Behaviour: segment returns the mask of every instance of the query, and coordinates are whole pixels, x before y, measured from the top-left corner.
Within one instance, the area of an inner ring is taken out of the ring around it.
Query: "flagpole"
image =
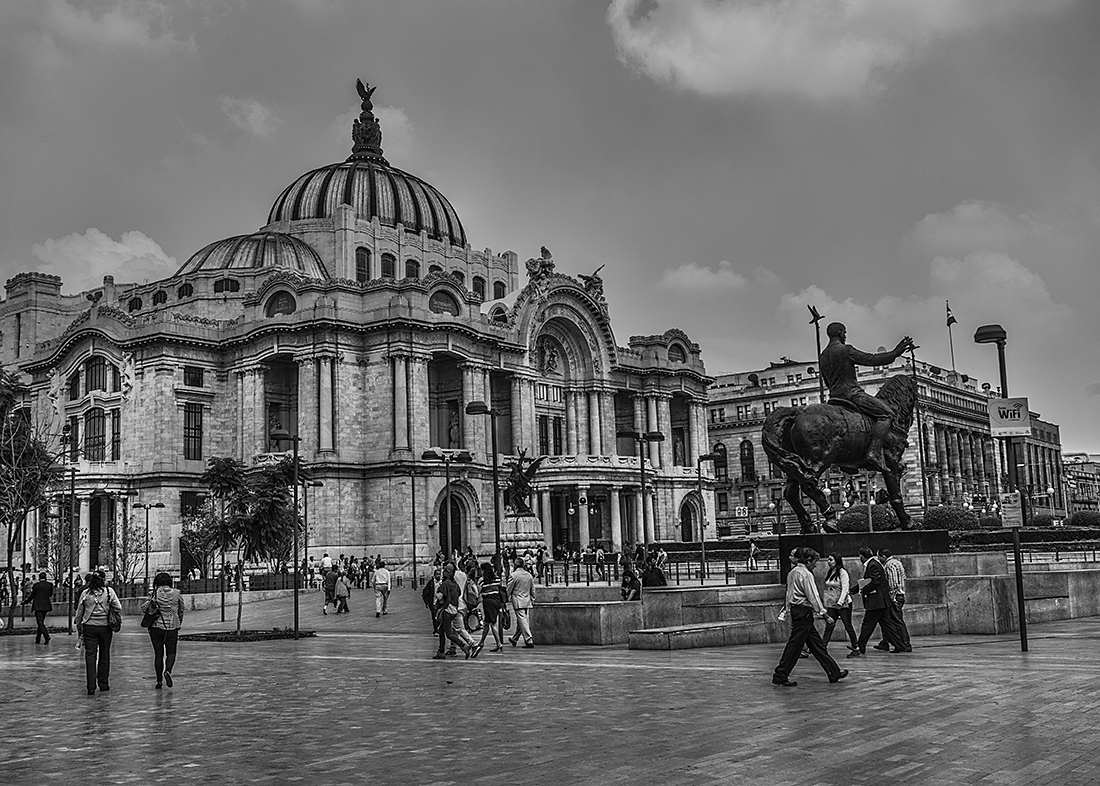
[[[926,449],[919,397],[919,386],[915,356],[915,348],[910,349],[911,368],[915,391],[914,405],[918,435],[918,454],[921,477],[922,505],[926,515],[928,508],[928,486],[929,480],[925,465],[925,453]]]
[[[951,312],[949,304],[949,301],[945,301],[947,313],[947,326],[949,334],[949,343],[951,363],[953,375],[956,371],[956,367],[953,346],[953,336],[951,327],[956,321]]]

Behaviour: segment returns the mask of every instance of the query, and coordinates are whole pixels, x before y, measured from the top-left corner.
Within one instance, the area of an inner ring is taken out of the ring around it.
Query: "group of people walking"
[[[374,591],[375,601],[375,616],[380,617],[388,613],[388,602],[392,587],[391,573],[382,557],[372,558],[369,562],[359,563],[367,567],[360,569],[355,568],[355,558],[351,557],[351,563],[345,562],[342,554],[339,561],[334,561],[326,552],[322,557],[320,569],[322,574],[321,586],[324,594],[323,614],[327,615],[329,606],[333,606],[335,614],[350,613],[349,602],[353,586],[362,589],[364,581]]]
[[[819,595],[813,571],[821,556],[811,547],[798,547],[789,554],[791,567],[787,579],[787,591],[783,613],[790,621],[790,635],[772,678],[773,684],[786,687],[797,686],[789,677],[800,657],[815,657],[832,684],[848,677],[849,671],[841,668],[827,649],[838,621],[843,625],[849,641],[847,658],[856,658],[865,655],[867,646],[877,626],[881,628],[884,637],[874,648],[897,653],[913,651],[902,610],[905,603],[905,571],[901,561],[884,548],[876,554],[865,546],[858,551],[863,568],[863,578],[854,586],[840,554],[829,554],[824,586],[824,601]],[[865,611],[858,636],[852,622],[853,594],[861,595]],[[816,618],[825,622],[824,637],[819,633],[815,625]]]
[[[516,559],[505,583],[491,563],[484,563],[468,571],[452,561],[435,568],[432,579],[426,584],[421,598],[432,615],[433,632],[438,636],[438,647],[434,659],[456,657],[460,649],[466,659],[476,658],[484,648],[488,635],[492,634],[494,645],[490,652],[500,652],[504,647],[505,639],[504,631],[510,628],[514,615],[516,630],[506,641],[515,648],[522,638],[525,648],[535,647],[530,625],[530,611],[533,605],[535,580],[522,557]],[[476,641],[471,633],[481,631],[480,640]]]

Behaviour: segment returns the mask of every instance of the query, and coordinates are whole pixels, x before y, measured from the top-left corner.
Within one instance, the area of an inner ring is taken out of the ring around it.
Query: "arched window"
[[[429,275],[433,274],[442,273],[444,269],[440,266],[434,264],[429,267]]]
[[[368,281],[370,277],[370,251],[366,248],[361,246],[356,248],[355,255],[355,281],[361,283]]]
[[[234,279],[226,278],[218,279],[214,284],[214,293],[227,292],[237,292],[240,288],[240,282]]]
[[[141,309],[143,305],[141,298],[136,297],[129,299],[128,306],[128,311],[131,312],[137,311]]]
[[[716,479],[720,481],[728,481],[728,459],[726,446],[721,442],[714,444],[713,452],[717,458],[714,461]]]
[[[108,365],[106,359],[101,356],[92,356],[84,362],[85,394],[95,391],[107,391],[108,371]]]
[[[505,283],[500,281],[498,281],[493,283],[493,295],[494,299],[500,299],[505,297],[507,289]]]
[[[396,277],[396,261],[394,256],[385,252],[381,257],[381,277],[385,279],[392,279]]]
[[[414,259],[407,259],[405,265],[405,278],[419,279],[420,275],[420,263]]]
[[[472,290],[474,294],[483,300],[485,299],[486,289],[486,284],[485,279],[479,276],[475,276],[472,280]]]
[[[670,361],[674,363],[685,363],[687,359],[685,350],[679,343],[674,343],[669,346],[668,352]]]
[[[194,288],[189,282],[179,287],[177,291],[177,299],[183,299],[192,296],[194,292]]]
[[[490,313],[490,322],[498,324],[506,324],[508,320],[507,312],[505,308],[501,307],[496,307]]]
[[[460,312],[458,304],[454,297],[448,292],[442,290],[438,290],[431,295],[429,302],[429,309],[435,313],[445,313],[454,316],[458,316]]]
[[[166,303],[168,298],[168,293],[164,290],[158,290],[154,295],[152,301],[154,305],[158,305]]]
[[[755,459],[755,455],[753,443],[749,440],[743,440],[740,445],[740,462],[742,479],[746,481],[756,481]]]
[[[279,291],[272,296],[268,301],[265,311],[266,316],[270,317],[282,314],[291,314],[295,312],[296,308],[296,301],[291,293],[284,291]]]
[[[452,276],[457,282],[460,286],[465,286],[465,275],[460,271],[452,271]]]
[[[86,413],[84,419],[84,456],[90,461],[104,461],[106,457],[106,422],[105,411],[100,408],[93,408]]]

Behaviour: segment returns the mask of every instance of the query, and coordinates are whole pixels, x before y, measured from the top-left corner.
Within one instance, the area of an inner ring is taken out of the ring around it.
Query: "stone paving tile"
[[[25,636],[0,638],[0,782],[7,783],[188,783],[461,784],[764,784],[768,786],[817,786],[821,784],[1100,784],[1100,687],[1096,683],[1100,617],[1031,626],[1031,653],[1020,653],[1018,637],[918,637],[913,655],[872,654],[843,662],[853,673],[846,681],[830,686],[814,661],[802,661],[793,674],[800,687],[777,689],[768,682],[781,648],[775,645],[670,652],[574,647],[519,648],[469,661],[433,661],[427,614],[412,589],[395,591],[392,613],[378,621],[366,610],[337,618],[321,616],[315,597],[302,601],[303,626],[322,631],[316,639],[248,644],[181,643],[174,689],[152,690],[151,647],[132,618],[113,647],[112,692],[88,698],[83,691],[83,662],[68,636],[57,635],[47,649]],[[290,603],[279,601],[245,606],[246,627],[285,625]],[[221,628],[217,608],[188,616],[188,630]]]

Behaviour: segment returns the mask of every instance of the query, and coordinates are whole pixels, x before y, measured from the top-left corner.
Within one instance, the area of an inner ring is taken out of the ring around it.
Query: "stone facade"
[[[411,557],[414,525],[419,560],[453,547],[490,555],[495,547],[490,420],[464,413],[469,401],[485,401],[494,410],[500,467],[519,451],[548,457],[537,477],[535,507],[548,547],[578,548],[597,541],[612,549],[641,539],[639,473],[634,440],[617,437],[619,431],[660,431],[668,438],[649,454],[650,534],[655,540],[697,536],[712,481],[698,482],[694,465],[706,444],[705,407],[708,378],[697,345],[677,329],[616,344],[599,275],[573,277],[559,272],[548,252],[527,262],[523,280],[517,255],[455,245],[465,234],[442,194],[388,164],[378,153],[306,174],[280,195],[269,224],[255,233],[219,241],[198,252],[170,279],[143,284],[117,284],[109,277],[94,291],[67,296],[57,278],[29,272],[11,278],[0,312],[3,364],[21,370],[30,387],[26,404],[56,437],[67,422],[78,437],[72,460],[83,531],[80,568],[110,563],[113,546],[133,503],[162,502],[167,508],[150,512],[153,568],[178,565],[181,513],[205,492],[198,480],[211,456],[232,456],[254,467],[287,453],[291,442],[272,443],[275,426],[298,436],[301,459],[321,488],[308,488],[309,555],[379,553],[401,565]],[[470,450],[474,462],[451,467],[449,512],[444,466],[421,458],[430,447]],[[31,550],[46,534],[42,519],[27,522]]]

